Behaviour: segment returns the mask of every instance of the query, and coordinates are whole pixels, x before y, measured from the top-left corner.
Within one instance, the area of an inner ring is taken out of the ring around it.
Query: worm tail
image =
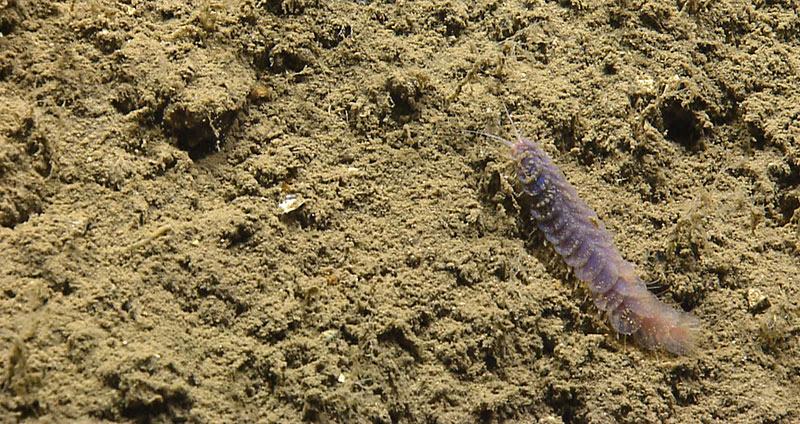
[[[594,292],[594,302],[599,308],[607,313],[610,324],[619,333],[633,336],[643,346],[651,349],[662,348],[679,355],[690,354],[696,350],[697,335],[700,328],[699,321],[693,315],[676,309],[663,302],[647,289],[646,285],[639,277],[632,274],[620,275],[617,282],[605,293]]]

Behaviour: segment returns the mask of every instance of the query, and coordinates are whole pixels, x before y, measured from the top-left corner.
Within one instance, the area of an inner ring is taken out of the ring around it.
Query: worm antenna
[[[515,133],[516,137],[518,141],[521,141],[521,137],[519,132],[513,120],[505,103],[503,103],[503,107]]]
[[[484,136],[503,143],[510,147],[514,144],[509,140],[499,136],[492,134],[478,131],[468,130],[462,129],[461,131],[466,133],[479,135]]]

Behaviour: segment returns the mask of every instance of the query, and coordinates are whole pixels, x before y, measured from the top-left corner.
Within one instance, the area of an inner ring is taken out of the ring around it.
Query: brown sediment
[[[466,3],[462,0],[384,1],[0,1],[0,417],[15,422],[397,422],[708,423],[799,422],[800,317],[797,236],[799,209],[797,15],[792,1],[639,1],[581,0]],[[520,229],[520,199],[514,195],[507,146],[458,133],[461,128],[500,134],[505,102],[525,134],[541,144],[615,236],[614,243],[644,280],[662,280],[664,302],[693,312],[703,320],[705,338],[696,356],[654,355],[612,332],[579,287],[540,233]],[[175,229],[128,254],[123,249],[144,240],[165,223]]]

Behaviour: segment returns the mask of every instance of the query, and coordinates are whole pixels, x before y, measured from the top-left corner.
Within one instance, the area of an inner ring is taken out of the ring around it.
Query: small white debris
[[[339,331],[335,329],[331,329],[322,333],[323,339],[327,342],[329,342],[338,338],[339,336]]]
[[[337,379],[338,382],[340,383],[344,383],[345,381],[345,377],[343,373],[340,373]]]
[[[653,78],[651,78],[647,77],[647,78],[638,79],[637,82],[639,85],[643,86],[646,90],[650,91],[654,90],[655,86],[655,82]]]
[[[301,207],[306,201],[295,194],[286,194],[283,198],[278,204],[281,214],[286,214],[291,212]]]
[[[758,313],[762,312],[771,306],[771,303],[766,295],[763,294],[759,289],[755,288],[750,288],[747,293],[747,297],[748,309],[753,313]]]

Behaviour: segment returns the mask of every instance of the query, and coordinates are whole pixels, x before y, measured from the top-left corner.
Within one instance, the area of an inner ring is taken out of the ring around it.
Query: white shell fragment
[[[295,194],[286,194],[281,200],[278,205],[279,210],[281,214],[287,214],[301,207],[305,203],[305,199],[302,198]]]

